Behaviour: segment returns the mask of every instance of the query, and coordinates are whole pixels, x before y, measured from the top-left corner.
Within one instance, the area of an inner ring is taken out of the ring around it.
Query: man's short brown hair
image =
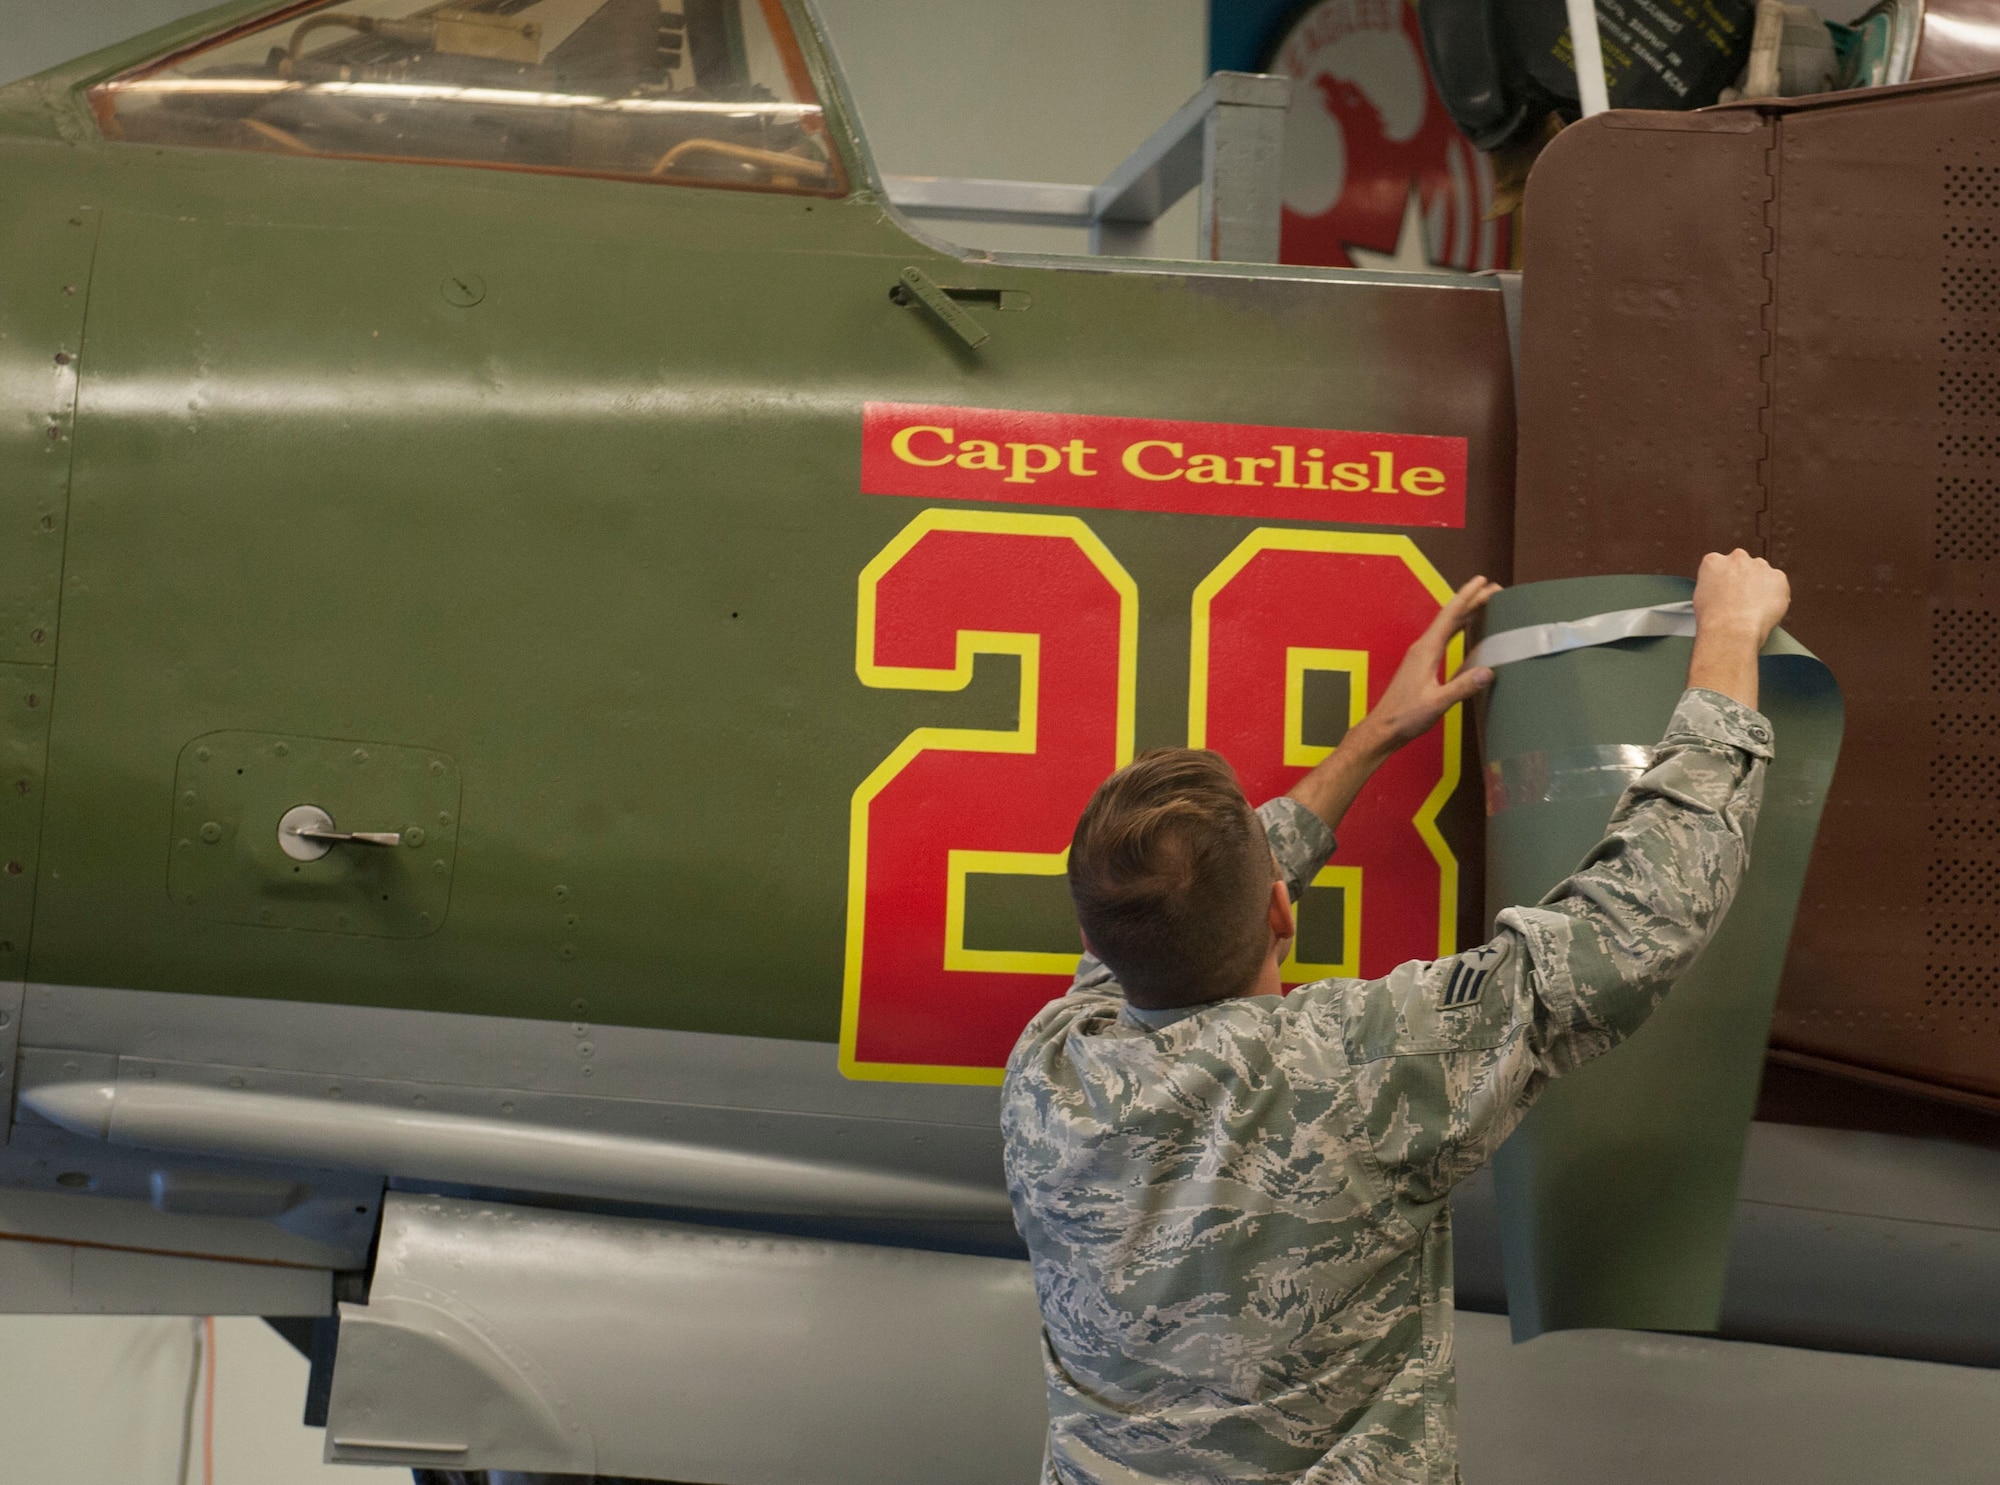
[[[1078,821],[1069,855],[1068,878],[1080,925],[1094,952],[1112,969],[1133,1006],[1160,1009],[1198,1004],[1237,993],[1252,981],[1271,942],[1264,912],[1276,871],[1265,833],[1225,759],[1210,750],[1158,749],[1143,754],[1100,785]]]

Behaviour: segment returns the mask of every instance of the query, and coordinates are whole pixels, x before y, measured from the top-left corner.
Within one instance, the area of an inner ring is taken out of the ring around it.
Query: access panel
[[[1808,1065],[1915,1084],[1975,1103],[2000,1095],[2000,978],[1991,966],[2000,931],[2000,283],[2000,82],[1975,79],[1684,114],[1608,115],[1565,132],[1536,168],[1524,305],[1517,577],[1528,580],[1606,572],[1691,573],[1704,550],[1742,544],[1790,570],[1795,600],[1786,626],[1829,664],[1847,698],[1847,741],[1823,818],[1773,1025],[1775,1055]]]

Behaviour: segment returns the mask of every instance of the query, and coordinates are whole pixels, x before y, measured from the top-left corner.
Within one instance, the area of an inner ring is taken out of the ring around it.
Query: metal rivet
[[[276,756],[285,757],[289,755],[290,747],[288,743],[281,741],[276,743],[273,750]]]
[[[54,359],[56,364],[60,366],[65,366],[70,364],[72,358],[66,351],[58,351],[55,355]]]
[[[191,807],[195,805],[197,801],[197,794],[191,789],[184,792],[182,798],[182,802],[185,807]]]
[[[451,823],[451,815],[449,811],[440,811],[438,815],[438,824],[442,827],[448,827]]]
[[[366,750],[361,748],[355,748],[351,755],[352,761],[358,764],[364,764],[368,759],[368,754]]]
[[[578,926],[579,920],[578,916],[574,914],[566,915],[564,922],[566,927],[572,929]]]
[[[577,952],[575,944],[562,944],[559,952],[562,958],[566,960],[571,960],[575,958]]]
[[[594,1055],[594,1045],[588,1041],[584,1041],[577,1044],[577,1052],[580,1057],[587,1059]]]
[[[404,831],[404,840],[407,845],[413,847],[420,847],[424,844],[426,837],[426,831],[421,826],[413,826]]]
[[[592,1075],[594,1070],[591,1066],[585,1065],[580,1070],[583,1076],[588,1077]]]
[[[503,1101],[500,1106],[502,1114],[512,1115],[515,1111],[515,1104],[511,1101]]]
[[[34,693],[29,693],[26,698],[26,703],[28,707],[35,708],[39,706],[39,695]]]
[[[197,761],[208,761],[212,756],[209,748],[205,746],[197,749],[196,754]]]
[[[447,870],[447,864],[442,858],[434,859],[432,868],[435,875],[444,875]]]
[[[565,885],[557,885],[554,890],[554,896],[557,901],[566,901],[569,896],[569,888]]]
[[[177,848],[184,851],[191,849],[192,843],[192,838],[181,838],[177,843]]]
[[[441,293],[446,302],[456,307],[468,308],[479,304],[486,295],[486,285],[482,276],[475,274],[458,274],[445,277],[441,287]]]
[[[45,630],[38,628],[31,631],[31,641],[36,644],[42,644],[45,640]]]
[[[572,1027],[573,1034],[579,1037],[586,1035],[588,1030],[588,1023],[582,1022],[575,1022]]]
[[[573,1013],[579,1016],[583,1016],[587,1011],[587,1003],[583,998],[578,998],[572,1002],[572,1008]]]
[[[207,821],[202,824],[199,831],[200,836],[203,841],[211,844],[219,842],[223,833],[221,825],[215,821]]]
[[[446,766],[442,760],[432,760],[429,766],[430,773],[434,776],[442,776],[446,770]]]

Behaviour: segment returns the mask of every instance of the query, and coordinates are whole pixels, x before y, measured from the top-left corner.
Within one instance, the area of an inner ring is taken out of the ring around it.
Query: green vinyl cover
[[[1841,693],[1824,664],[1779,630],[1760,662],[1760,704],[1776,738],[1746,881],[1719,932],[1645,1025],[1624,1044],[1549,1087],[1494,1159],[1510,1320],[1516,1342],[1558,1329],[1605,1327],[1701,1332],[1718,1326],[1740,1165],[1787,944],[1842,730]],[[1642,747],[1657,745],[1685,685],[1691,638],[1627,639],[1522,661],[1499,668],[1483,714],[1483,747],[1488,781],[1487,913],[1539,900],[1573,870],[1599,840]],[[1664,576],[1607,576],[1522,585],[1495,596],[1486,616],[1488,634],[1690,598],[1692,582]]]

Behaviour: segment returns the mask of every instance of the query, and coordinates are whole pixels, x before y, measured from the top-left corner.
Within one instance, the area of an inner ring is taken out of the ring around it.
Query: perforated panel
[[[1991,741],[2000,733],[2000,616],[1988,608],[1940,604],[1932,614],[1933,753],[1930,760],[1931,858],[1927,878],[1927,953],[1916,1030],[1991,1060],[2000,1042],[2000,972],[1993,957],[2000,935],[2000,766]],[[1934,592],[1985,591],[1990,565],[2000,558],[2000,169],[1974,158],[1941,164],[1942,252],[1938,269],[1937,466],[1933,504]]]
[[[2000,632],[1996,632],[1996,617],[1991,611],[1941,609],[1932,614],[1932,690],[1940,695],[1985,696],[1992,694],[2000,677]]]
[[[1989,476],[1978,476],[1961,470],[1939,476],[1935,505],[1934,557],[1939,560],[1985,561],[2000,557],[2000,482]]]
[[[1978,1096],[2000,1094],[2000,82],[1989,78],[1673,116],[1607,114],[1566,131],[1538,163],[1530,193],[1523,331],[1517,574],[1526,579],[1636,570],[1688,572],[1747,506],[1756,530],[1740,540],[1790,571],[1795,602],[1787,626],[1831,665],[1847,700],[1846,738],[1792,940],[1772,1041],[1790,1052]],[[1722,335],[1727,314],[1755,310],[1759,321]],[[1742,414],[1762,410],[1753,441]]]

